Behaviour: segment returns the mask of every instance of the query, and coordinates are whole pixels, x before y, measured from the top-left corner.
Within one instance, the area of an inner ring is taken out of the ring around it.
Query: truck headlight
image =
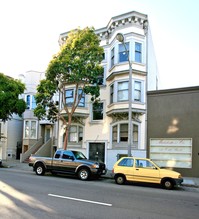
[[[99,165],[98,164],[94,164],[93,163],[92,168],[99,168]]]

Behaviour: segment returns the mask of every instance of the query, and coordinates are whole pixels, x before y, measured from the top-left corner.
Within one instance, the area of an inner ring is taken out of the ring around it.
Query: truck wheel
[[[44,175],[45,173],[45,168],[43,164],[37,164],[35,168],[35,171],[37,175]]]
[[[170,179],[164,179],[162,182],[163,189],[164,188],[166,189],[169,190],[173,189],[174,185],[173,181]]]
[[[88,169],[84,168],[83,168],[78,171],[78,175],[79,179],[84,180],[88,180],[90,176],[90,173]]]
[[[126,179],[124,175],[116,175],[115,178],[115,182],[120,185],[123,185],[125,183]]]

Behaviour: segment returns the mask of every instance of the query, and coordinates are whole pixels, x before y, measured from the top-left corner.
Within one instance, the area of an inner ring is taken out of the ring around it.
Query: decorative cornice
[[[116,123],[115,122],[128,120],[128,113],[126,112],[121,112],[119,113],[114,113],[110,115],[109,115],[112,119],[112,123]],[[132,112],[132,120],[137,122],[141,123],[141,121],[139,117],[143,114],[141,113],[136,113]]]
[[[114,109],[106,112],[107,116],[113,117],[113,116],[117,115],[121,115],[128,114],[128,109]],[[146,113],[146,110],[140,109],[138,109],[132,108],[132,115],[142,115]]]
[[[95,31],[98,36],[102,39],[108,39],[110,34],[117,28],[123,26],[130,24],[130,23],[135,25],[138,26],[140,26],[143,30],[143,27],[144,21],[148,19],[147,16],[147,15],[139,13],[140,12],[133,11],[131,12],[130,12],[113,17],[111,19],[106,27],[98,29]]]
[[[95,33],[99,36],[101,40],[104,39],[109,39],[110,36],[116,28],[119,28],[123,26],[131,24],[141,28],[143,29],[144,20],[145,22],[148,18],[146,14],[144,14],[134,11],[132,11],[127,13],[112,17],[108,23],[106,27],[95,30]],[[60,46],[64,44],[65,41],[67,36],[70,31],[60,34],[59,40],[59,44]]]

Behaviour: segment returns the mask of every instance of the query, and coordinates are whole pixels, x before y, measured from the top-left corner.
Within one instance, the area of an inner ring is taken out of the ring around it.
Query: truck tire
[[[79,179],[84,180],[84,181],[89,179],[90,177],[90,171],[86,168],[82,168],[78,171],[78,175]]]
[[[35,170],[36,174],[39,175],[44,175],[45,173],[45,168],[43,164],[41,163],[37,164],[36,163]]]

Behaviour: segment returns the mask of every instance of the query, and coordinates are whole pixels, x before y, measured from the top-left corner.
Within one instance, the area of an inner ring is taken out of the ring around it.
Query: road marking
[[[88,200],[80,199],[69,197],[63,196],[52,194],[48,194],[48,196],[56,197],[59,198],[72,200],[77,201],[90,203],[94,204],[103,205],[111,207],[113,205],[111,204],[99,202]]]

